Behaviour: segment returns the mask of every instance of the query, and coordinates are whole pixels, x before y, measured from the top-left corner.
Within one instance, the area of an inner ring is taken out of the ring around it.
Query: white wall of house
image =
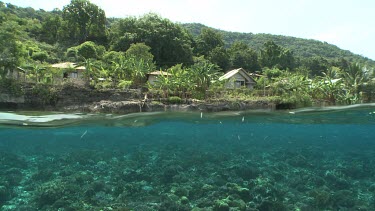
[[[250,89],[253,89],[254,83],[251,82],[253,81],[248,81],[247,78],[246,78],[239,73],[237,73],[234,75],[229,79],[228,80],[225,85],[227,89],[228,88],[237,88],[246,87]]]
[[[148,81],[151,85],[155,85],[156,81],[158,80],[156,75],[148,75]]]
[[[8,70],[6,77],[8,78],[12,78],[12,79],[24,81],[25,79],[25,73],[21,72],[17,70],[13,70],[13,71]]]
[[[78,79],[83,80],[84,78],[84,72],[79,70],[75,70],[77,71],[71,71],[64,73],[64,78],[74,79]]]

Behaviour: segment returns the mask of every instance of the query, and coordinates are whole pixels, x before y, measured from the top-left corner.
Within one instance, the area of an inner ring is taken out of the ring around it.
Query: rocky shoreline
[[[0,97],[0,109],[25,110],[50,111],[75,112],[98,113],[113,113],[122,114],[142,112],[169,111],[201,111],[208,112],[231,111],[258,109],[269,109],[274,110],[277,106],[275,103],[264,100],[239,101],[219,100],[211,101],[190,99],[177,103],[172,103],[158,95],[147,98],[145,93],[141,89],[123,90],[93,90],[85,88],[72,86],[62,88],[55,91],[52,95],[47,97],[42,95],[43,93],[36,92],[32,88],[26,89],[24,95],[20,96],[13,96],[10,94],[2,93]]]

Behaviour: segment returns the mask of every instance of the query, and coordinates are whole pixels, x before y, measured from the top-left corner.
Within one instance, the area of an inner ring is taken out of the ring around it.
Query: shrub
[[[108,89],[112,88],[113,84],[112,81],[102,81],[104,82],[99,82],[94,85],[95,89]]]
[[[48,53],[44,51],[39,51],[41,52],[37,52],[33,53],[32,58],[33,60],[37,60],[43,62],[47,60],[49,56],[48,57]]]
[[[43,105],[55,105],[58,100],[58,92],[56,89],[56,88],[43,84],[36,84],[32,89],[32,94],[39,99],[40,103]]]
[[[120,80],[119,84],[117,86],[118,88],[123,89],[127,89],[131,86],[133,82],[131,81],[124,80]]]
[[[0,90],[3,90],[0,92],[3,92],[11,94],[16,97],[20,96],[24,94],[23,88],[20,82],[14,79],[7,78],[4,78],[0,79]]]
[[[173,97],[169,97],[168,102],[171,104],[181,104],[182,101],[180,97],[176,96],[171,96]]]

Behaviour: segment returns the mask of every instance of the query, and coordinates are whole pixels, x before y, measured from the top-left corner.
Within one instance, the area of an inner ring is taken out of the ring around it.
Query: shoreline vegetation
[[[178,24],[152,13],[140,17],[116,18],[107,18],[104,11],[96,5],[87,0],[73,0],[61,10],[57,9],[50,12],[21,7],[0,1],[0,52],[2,52],[0,60],[0,109],[23,109],[121,113],[170,110],[192,110],[215,111],[255,109],[259,108],[286,109],[314,106],[337,105],[346,105],[374,101],[375,97],[374,61],[338,48],[327,43],[320,43],[296,38],[294,43],[291,37],[247,34],[235,34],[214,29],[197,24]],[[228,71],[242,69],[247,76],[243,78],[234,77],[222,78]],[[302,54],[296,47],[297,43],[305,49]],[[150,73],[161,72],[156,76],[150,81]]]
[[[35,93],[34,88],[25,89],[25,94],[15,97],[10,94],[1,93],[0,98],[0,109],[4,110],[8,109],[19,110],[50,111],[73,112],[98,113],[111,113],[122,114],[144,112],[167,111],[196,111],[209,112],[247,110],[250,109],[268,109],[272,110],[276,109],[276,101],[272,101],[273,98],[261,97],[245,99],[235,98],[212,98],[200,100],[189,98],[182,99],[176,96],[164,97],[162,93],[152,92],[147,91],[143,93],[141,89],[117,90],[94,90],[87,88],[73,85],[57,88],[53,86],[54,93],[46,94],[45,92]],[[49,96],[48,100],[43,96]],[[217,96],[219,94],[213,93]]]
[[[132,89],[97,89],[84,86],[69,82],[59,86],[42,84],[22,84],[12,80],[12,86],[6,90],[3,89],[0,95],[0,110],[9,110],[20,111],[24,110],[37,111],[74,112],[95,113],[106,113],[123,114],[145,112],[168,111],[190,111],[213,112],[227,111],[266,110],[276,110],[295,109],[307,107],[346,106],[347,105],[367,103],[373,102],[373,96],[362,95],[360,101],[350,102],[335,102],[317,99],[313,100],[308,97],[307,101],[301,101],[304,99],[296,99],[297,96],[289,95],[288,98],[273,95],[265,96],[262,90],[233,89],[229,90],[225,89],[212,91],[213,90],[206,91],[205,95],[202,100],[188,97],[183,98],[174,95],[166,96],[162,90]]]

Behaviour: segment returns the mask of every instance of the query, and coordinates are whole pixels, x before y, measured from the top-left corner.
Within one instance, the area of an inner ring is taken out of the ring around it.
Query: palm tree
[[[90,58],[86,59],[87,58],[83,58],[83,62],[78,63],[78,66],[83,66],[85,67],[85,71],[84,73],[86,80],[86,84],[88,84],[90,83],[90,79],[97,69],[99,69],[99,67],[95,64],[95,60],[94,60]]]
[[[36,84],[37,83],[45,81],[40,79],[43,79],[45,72],[43,71],[47,69],[44,67],[39,63],[35,63],[33,64],[27,64],[24,68],[28,70],[28,77],[29,77],[35,80]]]
[[[352,63],[354,64],[350,64],[347,70],[342,72],[341,75],[342,76],[346,86],[354,95],[358,96],[360,91],[360,86],[365,83],[369,81],[369,71],[361,65],[358,63]]]

